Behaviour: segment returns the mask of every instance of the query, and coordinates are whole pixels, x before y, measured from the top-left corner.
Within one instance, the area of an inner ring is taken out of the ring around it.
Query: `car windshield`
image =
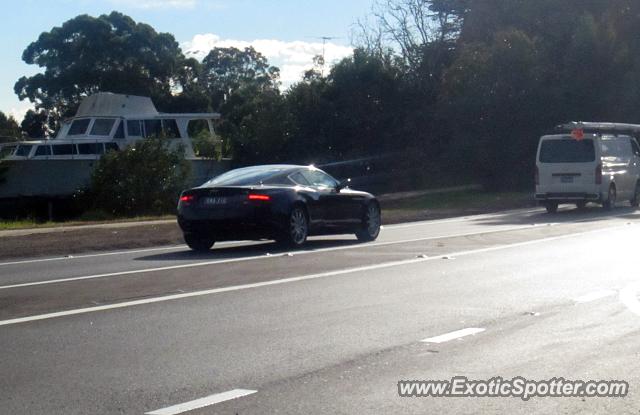
[[[595,159],[595,150],[594,141],[590,139],[577,140],[568,138],[566,139],[558,139],[544,140],[541,145],[539,161],[542,163],[574,163],[593,162]]]
[[[205,183],[203,186],[234,186],[257,185],[261,184],[276,175],[286,170],[286,168],[278,167],[251,167],[249,168],[243,168],[230,171],[214,178]]]

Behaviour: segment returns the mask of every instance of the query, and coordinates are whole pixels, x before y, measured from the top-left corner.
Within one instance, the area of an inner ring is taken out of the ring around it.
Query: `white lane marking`
[[[138,249],[91,254],[73,255],[58,257],[44,258],[24,260],[0,263],[0,266],[15,265],[43,262],[69,260],[108,256],[133,254],[138,253],[159,251],[185,249],[187,246],[183,244],[181,245],[175,245],[162,247]],[[249,242],[247,241],[226,241],[217,243],[217,245],[239,244]]]
[[[304,255],[327,252],[385,246],[441,239],[498,233],[531,228],[531,225],[521,226],[516,227],[486,231],[427,237],[394,241],[368,243],[326,248],[322,248],[310,250],[296,251],[289,253],[280,253],[273,255],[268,253],[259,255],[210,261],[182,264],[163,267],[141,269],[91,275],[38,281],[0,286],[0,290],[26,287],[71,282],[94,279],[162,271],[199,267],[229,263],[279,258],[290,256]]]
[[[389,262],[385,263],[314,274],[255,283],[170,295],[98,306],[37,315],[0,321],[0,326],[11,325],[35,321],[108,310],[175,300],[180,299],[242,290],[283,284],[362,272],[426,262],[439,259],[444,256],[421,258]],[[571,238],[579,236],[607,231],[611,231],[629,227],[625,226],[612,227],[553,237],[474,250],[457,252],[449,255],[458,257],[490,252],[547,242]]]
[[[599,291],[592,292],[576,298],[574,300],[575,303],[586,303],[613,296],[618,293],[614,290],[601,290]]]
[[[421,342],[428,343],[438,343],[436,344],[442,343],[472,335],[474,335],[485,331],[485,328],[464,328],[466,329],[459,330],[445,334],[421,340]]]
[[[621,290],[619,294],[619,300],[633,313],[640,316],[640,302],[638,299],[638,292],[640,288],[640,283],[636,282],[629,285]]]
[[[147,415],[175,415],[189,411],[209,406],[226,401],[235,399],[253,394],[257,392],[256,390],[235,389],[233,390],[212,395],[202,398],[149,412],[145,413]]]

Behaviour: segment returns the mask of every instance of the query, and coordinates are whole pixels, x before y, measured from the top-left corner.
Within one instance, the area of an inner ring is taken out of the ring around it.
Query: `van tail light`
[[[194,202],[195,200],[195,195],[191,194],[187,194],[185,195],[181,195],[180,199],[178,200],[182,203],[186,205],[188,205]]]
[[[535,180],[535,185],[539,185],[540,182],[539,177],[539,169],[536,165],[535,170],[535,176],[534,174]]]
[[[600,164],[598,164],[595,170],[595,184],[600,185],[602,184],[602,165]]]
[[[270,201],[271,199],[272,198],[268,195],[258,194],[249,194],[248,197],[249,200],[260,201]]]

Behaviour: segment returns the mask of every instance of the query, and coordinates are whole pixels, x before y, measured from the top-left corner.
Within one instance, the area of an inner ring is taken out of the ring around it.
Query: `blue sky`
[[[117,10],[131,16],[134,20],[150,24],[158,31],[172,33],[185,51],[190,51],[196,56],[200,56],[213,45],[226,46],[243,46],[251,44],[268,57],[271,63],[281,68],[284,86],[291,84],[308,64],[309,59],[322,49],[322,42],[318,37],[329,36],[338,38],[328,42],[326,49],[327,61],[338,59],[349,53],[351,29],[357,19],[365,17],[370,10],[372,0],[324,0],[320,1],[300,0],[62,0],[31,0],[11,1],[4,3],[5,17],[0,31],[3,41],[0,50],[0,111],[20,117],[29,105],[27,101],[20,102],[13,91],[13,85],[20,76],[33,74],[38,71],[38,67],[26,65],[21,59],[22,52],[30,42],[35,41],[41,32],[47,31],[80,14],[98,15]]]

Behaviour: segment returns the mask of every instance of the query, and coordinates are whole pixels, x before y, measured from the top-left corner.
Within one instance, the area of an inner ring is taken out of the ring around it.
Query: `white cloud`
[[[124,6],[141,9],[193,9],[199,1],[195,0],[133,0],[135,1],[127,0],[110,0],[110,2],[119,6]]]
[[[17,106],[11,107],[7,114],[11,116],[20,124],[24,118],[27,111],[31,109],[35,110],[34,105],[29,102],[20,102]]]
[[[323,43],[298,41],[286,42],[273,39],[259,39],[251,41],[224,39],[217,35],[209,33],[195,35],[192,40],[183,43],[182,48],[187,56],[194,57],[201,60],[215,47],[234,47],[241,49],[252,46],[266,57],[271,65],[279,67],[282,85],[286,88],[301,80],[305,71],[313,67],[313,57],[323,53]],[[341,59],[352,55],[353,48],[328,42],[324,46],[324,55],[327,68]]]

